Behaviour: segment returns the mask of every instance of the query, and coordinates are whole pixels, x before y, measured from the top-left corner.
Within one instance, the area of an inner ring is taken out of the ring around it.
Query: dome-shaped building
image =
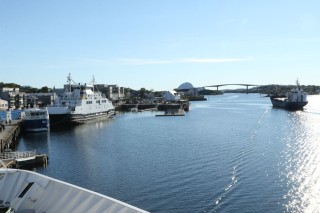
[[[179,92],[180,91],[186,91],[192,89],[194,89],[193,85],[191,83],[187,82],[186,82],[182,84],[178,87]]]

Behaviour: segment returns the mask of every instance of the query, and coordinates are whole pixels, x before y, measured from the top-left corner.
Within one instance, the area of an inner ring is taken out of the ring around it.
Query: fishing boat
[[[289,110],[301,110],[305,106],[308,104],[307,97],[307,93],[303,92],[297,79],[296,85],[297,83],[297,87],[289,92],[284,96],[274,95],[270,96],[271,101],[273,106],[275,107],[282,108]]]
[[[128,213],[147,213],[146,211],[115,199],[68,183],[31,171],[26,170],[12,169],[2,167],[0,170],[0,212],[12,213],[17,212],[44,212],[48,213],[65,212],[72,212],[83,213],[87,212],[94,213],[106,212],[111,213],[117,212]]]
[[[22,130],[28,132],[33,132],[48,131],[49,127],[49,118],[48,109],[46,108],[30,108],[32,109],[27,109],[21,112],[22,126]]]
[[[54,126],[62,124],[80,124],[91,121],[99,119],[104,119],[108,118],[114,114],[114,107],[111,101],[110,101],[99,91],[95,91],[95,81],[93,76],[92,84],[78,84],[74,82],[69,74],[67,79],[69,84],[65,89],[65,91],[62,96],[59,97],[55,100],[53,105],[48,106],[49,115],[50,119],[50,125]]]

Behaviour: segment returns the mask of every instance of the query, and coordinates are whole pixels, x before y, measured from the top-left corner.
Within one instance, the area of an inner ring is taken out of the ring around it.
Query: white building
[[[164,91],[163,94],[163,99],[167,101],[176,101],[180,100],[180,94],[177,93],[172,91]]]
[[[4,100],[8,101],[8,106],[10,109],[14,109],[23,107],[24,103],[24,97],[25,93],[23,92],[19,92],[19,88],[12,88],[2,87],[0,93],[0,98],[4,99]]]
[[[0,110],[8,110],[8,101],[0,99]]]

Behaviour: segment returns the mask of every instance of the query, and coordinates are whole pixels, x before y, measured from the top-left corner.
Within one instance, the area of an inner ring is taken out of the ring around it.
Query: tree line
[[[14,83],[8,83],[0,82],[0,88],[6,87],[11,88],[19,88],[20,93],[21,92],[30,93],[46,93],[54,91],[52,89],[47,87],[48,86],[44,86],[40,88],[36,88],[29,86],[22,86],[18,84]]]

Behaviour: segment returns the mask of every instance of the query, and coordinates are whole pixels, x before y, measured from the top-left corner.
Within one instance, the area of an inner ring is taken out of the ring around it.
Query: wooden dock
[[[0,135],[0,159],[3,163],[0,163],[0,169],[2,166],[19,168],[19,167],[28,165],[37,164],[47,165],[48,161],[48,156],[45,154],[37,154],[36,151],[25,151],[21,152],[15,151],[7,151],[10,150],[15,150],[17,143],[21,133],[21,120],[14,120],[9,123],[4,124],[4,129],[1,128]]]
[[[16,146],[16,144],[21,133],[21,120],[14,120],[7,124],[4,124],[4,129],[0,128],[2,129],[0,132],[0,153],[3,153],[5,149],[14,149]]]

